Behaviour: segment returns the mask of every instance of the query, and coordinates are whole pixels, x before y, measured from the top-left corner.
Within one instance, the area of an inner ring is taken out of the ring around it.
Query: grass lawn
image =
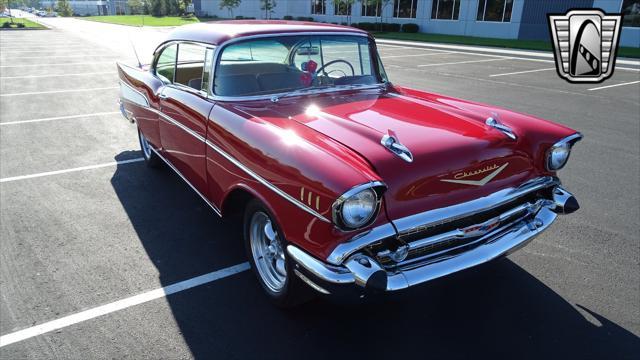
[[[13,18],[13,21],[14,25],[10,26],[13,28],[18,28],[15,24],[19,24],[20,23],[25,25],[22,29],[26,28],[45,29],[46,29],[46,27],[40,24],[30,20],[22,18]],[[11,18],[0,18],[0,23],[11,22]]]
[[[535,40],[499,39],[463,36],[451,35],[416,33],[384,32],[374,32],[375,38],[387,39],[417,41],[469,45],[488,46],[520,49],[535,50],[552,51],[552,47],[550,42]],[[622,47],[618,49],[618,56],[640,58],[640,48]]]
[[[178,16],[156,17],[148,15],[143,16],[139,15],[116,15],[114,16],[98,16],[80,17],[79,19],[124,25],[135,26],[177,26],[199,22],[199,19],[195,17],[191,18],[183,18]]]

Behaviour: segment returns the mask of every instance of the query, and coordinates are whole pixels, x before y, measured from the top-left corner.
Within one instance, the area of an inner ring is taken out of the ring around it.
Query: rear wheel
[[[156,168],[160,167],[162,164],[162,159],[153,151],[152,146],[148,141],[141,131],[138,128],[139,141],[145,162],[149,167]]]
[[[244,219],[244,232],[245,248],[254,273],[268,297],[277,305],[283,307],[291,307],[310,299],[310,290],[293,274],[293,264],[286,252],[286,242],[273,218],[261,202],[253,199],[246,208]]]

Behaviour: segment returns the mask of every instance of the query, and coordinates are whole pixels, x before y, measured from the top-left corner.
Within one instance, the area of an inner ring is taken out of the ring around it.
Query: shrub
[[[412,23],[402,24],[402,32],[409,33],[417,33],[419,30],[419,26],[416,24]]]
[[[305,21],[312,22],[314,21],[313,17],[304,17],[300,16],[296,18],[296,20],[301,21]]]
[[[17,27],[20,28],[25,28],[25,24],[23,23],[17,23]]]
[[[4,28],[9,28],[11,27],[11,23],[9,21],[5,21],[2,25],[1,27]]]
[[[400,32],[401,28],[401,25],[396,23],[382,23],[381,26],[381,31],[388,32]]]
[[[285,15],[283,18],[283,20],[293,20],[294,18],[293,16],[289,15]]]
[[[340,25],[347,26],[348,26],[348,23],[346,22],[341,22]]]
[[[236,21],[237,20],[240,20],[244,19],[244,16],[238,15],[239,16],[235,16]]]

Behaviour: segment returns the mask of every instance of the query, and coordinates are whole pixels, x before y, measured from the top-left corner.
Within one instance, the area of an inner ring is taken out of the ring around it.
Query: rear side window
[[[156,74],[160,77],[163,82],[168,83],[173,83],[174,79],[176,59],[177,53],[177,45],[174,44],[163,49],[160,55],[156,64]]]
[[[203,70],[204,68],[206,53],[206,48],[200,45],[185,43],[178,44],[178,54],[176,72],[174,82],[198,90],[202,89]]]

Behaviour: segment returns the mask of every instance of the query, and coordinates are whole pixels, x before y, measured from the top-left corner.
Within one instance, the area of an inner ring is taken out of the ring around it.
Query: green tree
[[[220,10],[224,9],[226,8],[228,12],[230,18],[234,19],[233,13],[233,9],[237,8],[240,4],[242,0],[221,0],[219,6]]]
[[[265,19],[270,19],[273,12],[275,12],[275,8],[277,4],[275,0],[260,0],[261,5],[260,9],[264,11],[265,13]]]
[[[380,10],[376,17],[376,21],[377,23],[379,18],[379,23],[381,24],[383,20],[383,14],[386,7],[390,4],[392,0],[361,0],[364,2],[369,6],[377,7],[380,6]]]
[[[68,0],[58,0],[56,6],[56,11],[60,16],[67,17],[73,16],[73,10]]]
[[[149,12],[154,16],[165,16],[167,13],[167,4],[166,0],[149,0],[148,6],[149,8]]]
[[[334,6],[337,9],[342,9],[341,13],[346,15],[347,23],[351,25],[351,22],[352,8],[355,2],[355,0],[333,0]]]
[[[127,4],[131,12],[131,14],[144,14],[145,12],[145,4],[141,1],[143,0],[127,0]]]

